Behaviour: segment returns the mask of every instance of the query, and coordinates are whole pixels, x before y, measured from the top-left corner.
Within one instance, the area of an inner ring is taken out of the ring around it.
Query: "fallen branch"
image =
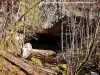
[[[32,75],[44,75],[51,74],[55,75],[56,73],[53,71],[49,69],[44,69],[44,68],[33,65],[34,63],[25,59],[23,61],[23,58],[18,58],[9,53],[8,53],[5,51],[1,51],[0,54],[2,56],[11,62],[18,66],[29,74]]]

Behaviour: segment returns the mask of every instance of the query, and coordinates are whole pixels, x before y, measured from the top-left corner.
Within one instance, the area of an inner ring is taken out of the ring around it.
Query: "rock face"
[[[57,22],[59,22],[57,21],[65,16],[65,15],[70,16],[71,14],[69,10],[67,8],[65,4],[57,3],[58,2],[64,2],[60,0],[58,1],[53,1],[47,0],[42,2],[39,4],[39,6],[42,16],[41,14],[41,19],[42,17],[43,21],[42,25],[41,25],[43,29],[47,29],[52,27],[55,25],[52,23]]]
[[[91,3],[90,4],[87,0],[87,4],[82,1],[79,2],[78,0],[75,0],[76,3],[74,3],[74,0],[70,1],[72,2],[69,1],[69,2],[65,0],[46,0],[44,1],[39,4],[40,13],[41,15],[40,14],[43,23],[41,23],[41,28],[46,29],[53,27],[55,25],[52,23],[56,22],[60,21],[58,20],[61,19],[66,16],[68,17],[72,17],[74,14],[77,18],[77,16],[84,17],[86,15],[87,17],[87,14],[85,13],[84,15],[84,12],[87,12],[89,11],[89,19],[93,19],[96,15],[95,11],[96,9],[96,7],[93,7],[89,9],[88,7],[90,6],[90,7],[95,5],[97,3],[95,1]],[[83,6],[85,3],[85,7]]]
[[[43,33],[47,34],[49,33],[51,34],[60,32],[61,28],[62,21],[65,16],[69,18],[74,16],[75,17],[80,17],[85,18],[85,16],[89,16],[90,21],[91,20],[95,18],[96,14],[95,12],[96,8],[96,7],[91,8],[93,7],[91,6],[95,6],[92,4],[90,5],[89,3],[85,4],[86,5],[85,7],[83,6],[84,4],[81,3],[83,2],[76,2],[76,5],[72,0],[72,4],[71,2],[67,2],[66,0],[61,1],[63,0],[51,0],[53,1],[49,0],[44,0],[46,1],[42,1],[38,6],[37,4],[37,7],[39,11],[39,18],[37,19],[42,20],[37,22],[36,20],[36,25],[32,24],[30,26],[32,25],[33,26],[29,28],[30,29],[26,28],[26,34],[38,33],[42,34]],[[90,7],[88,6],[92,7],[89,9],[86,7]],[[70,20],[64,19],[67,21],[68,21]],[[95,2],[93,3],[95,4]],[[83,11],[84,9],[84,13]],[[29,23],[31,22],[27,22]],[[28,28],[28,24],[27,25]],[[67,23],[66,24],[67,26]]]

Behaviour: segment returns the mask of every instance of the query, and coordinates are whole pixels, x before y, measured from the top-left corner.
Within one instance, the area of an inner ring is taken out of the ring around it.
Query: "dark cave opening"
[[[61,37],[56,35],[50,34],[36,34],[36,36],[32,35],[34,36],[29,36],[27,37],[26,35],[25,42],[26,43],[31,43],[33,49],[39,49],[50,50],[54,50],[55,52],[59,52],[57,51],[61,50],[60,44],[61,40]]]

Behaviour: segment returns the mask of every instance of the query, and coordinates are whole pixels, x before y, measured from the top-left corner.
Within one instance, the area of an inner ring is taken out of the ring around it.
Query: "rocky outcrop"
[[[33,25],[32,24],[33,28],[32,27],[26,28],[26,34],[29,33],[27,34],[31,33],[29,34],[36,33],[41,33],[39,34],[44,33],[48,33],[53,34],[51,33],[56,33],[60,32],[61,28],[61,26],[63,19],[65,16],[68,17],[69,18],[75,16],[73,17],[78,17],[85,18],[86,16],[89,17],[90,20],[95,19],[96,15],[97,17],[96,13],[98,12],[95,13],[95,11],[97,11],[98,6],[95,6],[96,2],[95,1],[93,2],[87,2],[87,3],[80,1],[82,2],[77,2],[77,0],[74,4],[74,2],[68,2],[59,0],[59,2],[57,1],[54,2],[54,1],[47,0],[42,2],[38,5],[37,6],[39,9],[39,16],[40,16],[39,18],[41,21],[42,22],[38,21],[36,24],[38,25]],[[66,17],[66,21],[68,21],[68,20]],[[89,6],[90,8],[90,9],[88,8]],[[85,8],[84,6],[85,3]],[[22,32],[21,30],[20,32]],[[40,24],[37,24],[38,23]]]

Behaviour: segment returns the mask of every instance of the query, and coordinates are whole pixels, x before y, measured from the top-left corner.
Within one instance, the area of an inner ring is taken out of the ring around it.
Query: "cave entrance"
[[[33,36],[29,36],[27,37],[26,35],[25,42],[26,43],[31,43],[33,49],[40,49],[49,50],[53,50],[57,52],[59,49],[60,51],[61,46],[60,48],[60,43],[61,39],[59,34],[59,37],[58,35],[50,34],[36,34],[36,36],[32,35]]]
[[[77,46],[77,48],[85,46],[86,47],[87,47],[87,43],[86,45],[87,41],[91,40],[89,39],[93,34],[93,33],[95,26],[95,22],[96,24],[95,20],[92,20],[90,25],[87,24],[87,19],[85,18],[79,17],[75,17],[69,18],[65,16],[56,23],[55,23],[53,27],[42,31],[42,33],[39,32],[34,35],[34,34],[31,36],[26,36],[25,39],[25,43],[31,43],[34,50],[35,49],[42,49],[49,50],[53,50],[57,52],[63,50],[61,51],[66,51],[71,49],[73,48],[74,50]],[[73,23],[74,20],[77,23]],[[88,37],[89,37],[88,39],[87,37]]]

